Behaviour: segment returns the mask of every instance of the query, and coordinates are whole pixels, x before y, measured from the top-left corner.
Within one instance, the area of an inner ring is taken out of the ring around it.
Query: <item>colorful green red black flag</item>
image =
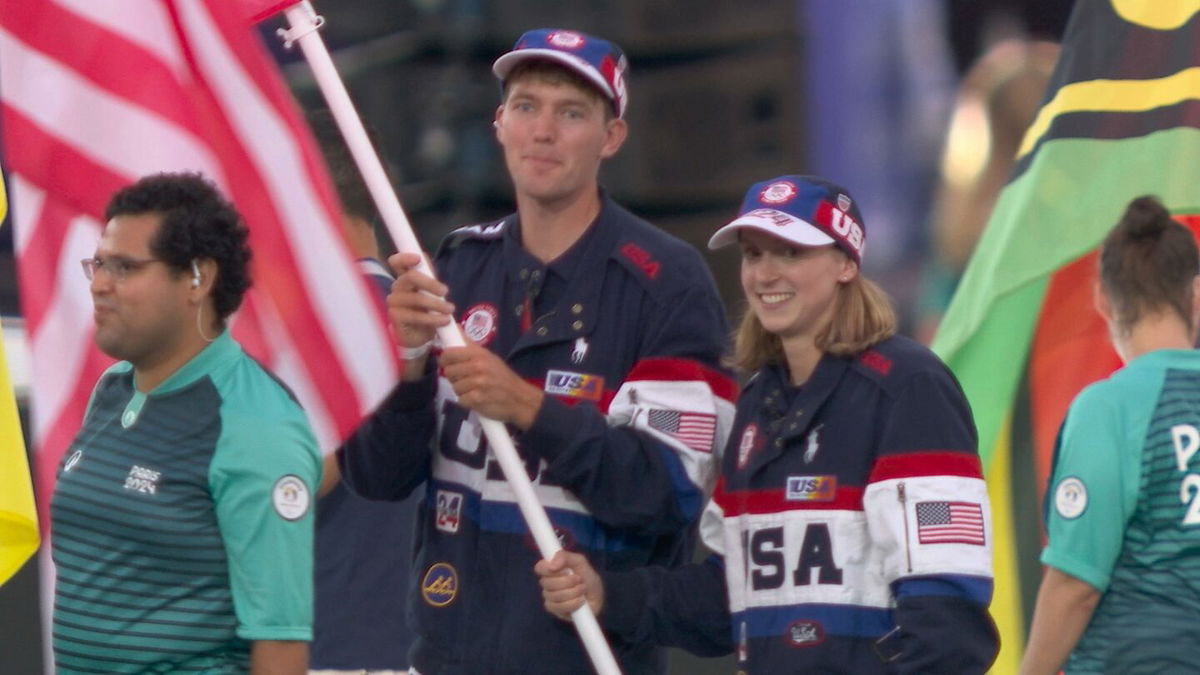
[[[1179,219],[1198,231],[1200,204],[1200,1],[1092,0],[1076,4],[1065,34],[1062,51],[1042,106],[1019,151],[1013,174],[1000,196],[933,345],[958,376],[974,409],[995,514],[997,580],[993,612],[1001,629],[1004,644],[995,672],[1016,672],[1040,573],[1040,511],[1055,435],[1071,399],[1085,385],[1112,372],[1121,364],[1108,342],[1106,328],[1091,306],[1097,246],[1133,197],[1156,194]]]

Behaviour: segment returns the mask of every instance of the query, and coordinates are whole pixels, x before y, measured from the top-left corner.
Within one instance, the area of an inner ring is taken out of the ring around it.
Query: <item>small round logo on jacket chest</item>
[[[480,345],[486,346],[495,336],[498,324],[498,312],[493,305],[486,303],[480,303],[469,308],[463,316],[462,329],[467,338]]]
[[[756,423],[751,423],[744,429],[738,448],[738,452],[737,465],[739,469],[744,468],[753,452],[758,441],[758,427]]]

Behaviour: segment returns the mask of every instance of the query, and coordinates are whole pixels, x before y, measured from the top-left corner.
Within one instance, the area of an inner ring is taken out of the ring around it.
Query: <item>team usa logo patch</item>
[[[778,205],[785,204],[793,200],[799,192],[795,184],[789,181],[778,181],[769,185],[762,190],[759,198],[761,203],[772,205]]]
[[[833,501],[836,495],[837,487],[837,480],[835,475],[817,475],[815,476],[791,476],[787,477],[785,499],[789,501],[809,501],[824,502]]]
[[[462,321],[462,329],[467,338],[480,345],[485,346],[491,342],[497,331],[499,313],[493,305],[486,303],[482,303],[473,306],[467,310]]]
[[[436,507],[435,526],[440,531],[452,534],[458,533],[461,522],[463,503],[464,498],[462,493],[445,490],[438,490],[436,494]]]
[[[548,370],[544,387],[545,392],[553,395],[597,401],[602,398],[604,390],[604,378],[597,375],[558,370]]]
[[[981,504],[972,502],[930,501],[916,503],[917,531],[919,544],[932,544],[955,543],[983,546],[985,542],[984,533],[984,521]]]
[[[852,202],[850,197],[843,193],[839,193],[836,199],[838,208],[843,211],[847,211],[851,208]]]
[[[277,513],[286,520],[295,521],[302,517],[307,513],[311,501],[311,497],[307,486],[298,476],[289,474],[279,478],[272,489],[272,502]]]
[[[424,601],[428,604],[435,607],[444,607],[455,600],[459,588],[457,572],[451,564],[439,562],[432,565],[426,572],[421,581],[421,591]]]
[[[750,457],[756,448],[758,441],[758,427],[756,423],[751,423],[744,430],[738,446],[737,466],[739,470],[745,467]]]
[[[786,630],[785,639],[790,646],[806,648],[820,645],[825,639],[826,633],[821,623],[811,620],[801,620],[791,623]]]
[[[1078,477],[1068,477],[1061,481],[1055,491],[1054,503],[1056,511],[1062,518],[1070,520],[1077,518],[1084,513],[1088,504],[1088,493],[1085,485]]]
[[[580,34],[569,31],[556,31],[548,36],[548,42],[558,48],[573,50],[577,50],[581,48],[585,45],[586,41]]]

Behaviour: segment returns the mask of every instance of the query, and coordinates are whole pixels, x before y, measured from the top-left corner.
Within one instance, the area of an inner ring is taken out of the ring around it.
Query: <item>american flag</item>
[[[658,409],[651,409],[648,414],[648,425],[675,438],[690,448],[699,452],[712,453],[716,428],[716,416],[710,414]]]
[[[103,206],[114,191],[149,173],[195,169],[213,180],[236,204],[249,226],[255,284],[233,322],[233,336],[291,386],[305,408],[324,449],[333,448],[388,391],[400,368],[382,313],[356,267],[340,231],[339,208],[318,151],[286,86],[238,6],[226,0],[0,0],[0,114],[4,133],[5,167],[11,170],[11,198],[22,305],[28,331],[33,371],[33,435],[38,447],[37,475],[42,507],[48,503],[57,463],[79,426],[91,387],[110,361],[94,347],[90,296],[77,261],[92,254],[101,232]]]
[[[981,505],[977,503],[967,502],[931,501],[916,503],[916,509],[919,543],[924,544],[947,543],[959,543],[984,546],[984,522]]]

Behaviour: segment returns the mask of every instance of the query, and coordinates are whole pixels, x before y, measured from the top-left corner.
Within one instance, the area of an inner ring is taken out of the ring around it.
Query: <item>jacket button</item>
[[[537,329],[536,333],[540,336],[544,336],[546,335],[548,331],[546,327],[542,326]]]
[[[582,304],[576,303],[571,308],[572,313],[577,315],[582,313],[583,309]]]
[[[583,322],[581,320],[577,320],[572,323],[572,325],[573,329],[577,331],[581,330],[583,326]]]
[[[782,447],[783,445],[783,439],[779,438],[775,439],[775,446],[778,447]]]

